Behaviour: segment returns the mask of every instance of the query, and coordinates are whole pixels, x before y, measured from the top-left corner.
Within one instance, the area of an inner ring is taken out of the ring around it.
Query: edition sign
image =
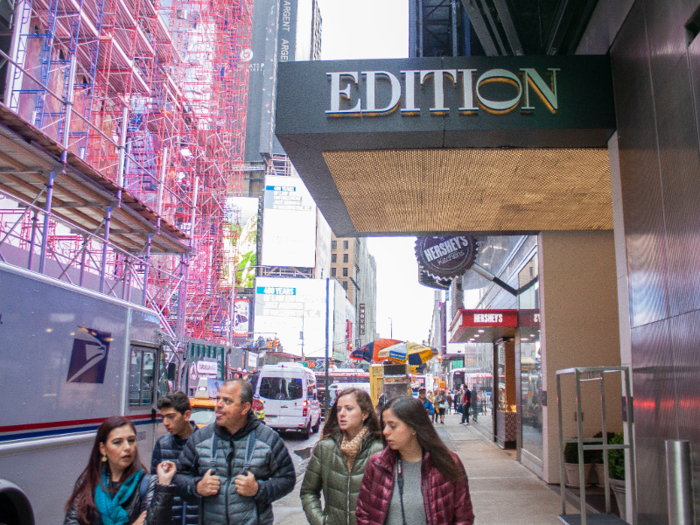
[[[416,241],[415,251],[420,267],[433,277],[452,278],[463,274],[474,264],[478,250],[476,237],[457,236],[455,237],[419,237]]]
[[[320,61],[279,63],[278,71],[276,134],[289,154],[308,142],[314,148],[321,151],[333,151],[423,148],[496,147],[607,147],[607,141],[616,127],[609,56],[456,57],[383,60]]]
[[[442,115],[448,114],[450,109],[446,104],[445,89],[458,89],[462,99],[458,109],[462,115],[474,115],[480,108],[492,114],[503,114],[511,112],[519,106],[522,112],[531,114],[535,109],[533,97],[539,98],[544,106],[553,114],[558,111],[557,74],[560,68],[547,68],[548,81],[533,67],[524,67],[514,71],[498,68],[490,69],[481,73],[476,69],[430,69],[401,71],[402,82],[390,71],[341,71],[325,73],[329,79],[330,107],[326,112],[328,117],[378,116],[391,114],[401,106],[400,113],[405,116],[415,116],[421,114],[416,99],[416,89],[432,89],[431,114]],[[385,105],[378,107],[378,93],[384,90]],[[507,90],[491,89],[492,95],[487,92],[488,87],[492,88],[498,83]],[[359,94],[361,82],[364,86],[364,101]],[[358,93],[354,98],[351,92],[353,84]]]

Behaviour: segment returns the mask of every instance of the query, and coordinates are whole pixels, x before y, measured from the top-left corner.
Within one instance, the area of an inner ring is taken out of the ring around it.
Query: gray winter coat
[[[188,501],[200,501],[200,522],[209,525],[229,524],[244,525],[258,524],[262,525],[273,524],[272,502],[288,494],[293,490],[296,479],[294,467],[283,441],[275,431],[261,423],[251,410],[245,426],[232,436],[226,429],[214,423],[193,434],[188,440],[177,462],[178,470],[174,480],[182,497]],[[250,462],[249,471],[254,475],[259,487],[255,497],[244,497],[237,493],[234,482],[236,477],[244,471],[247,451]],[[209,469],[221,479],[220,491],[214,496],[199,498],[196,492],[196,485]],[[216,448],[215,457],[212,450],[215,442]],[[252,432],[255,439],[250,439]]]

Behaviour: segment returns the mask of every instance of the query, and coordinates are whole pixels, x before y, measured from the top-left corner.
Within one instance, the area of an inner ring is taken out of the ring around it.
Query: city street
[[[303,439],[300,435],[290,432],[281,434],[292,458],[297,476],[297,482],[294,491],[284,498],[274,503],[274,508],[275,524],[293,524],[305,523],[305,519],[303,513],[299,496],[301,484],[315,444],[319,441],[321,434],[321,429],[318,433],[313,434],[307,439]]]

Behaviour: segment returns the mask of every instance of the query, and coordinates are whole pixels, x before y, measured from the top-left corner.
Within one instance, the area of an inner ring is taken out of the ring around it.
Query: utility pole
[[[325,326],[326,330],[325,337],[326,341],[325,348],[325,383],[324,406],[324,414],[327,418],[329,407],[329,347],[330,343],[329,336],[329,324],[330,306],[329,301],[330,279],[326,277],[326,313]]]
[[[302,363],[304,360],[304,330],[305,318],[305,314],[303,311],[302,316],[302,328],[300,333],[301,347],[301,353]]]
[[[393,320],[390,316],[389,321],[390,319],[390,338],[393,339]]]

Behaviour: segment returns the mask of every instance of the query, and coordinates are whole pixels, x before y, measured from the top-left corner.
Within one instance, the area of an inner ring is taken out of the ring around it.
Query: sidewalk
[[[559,495],[546,484],[514,459],[514,451],[504,451],[497,446],[471,425],[467,427],[459,424],[461,415],[447,415],[445,425],[436,424],[438,433],[448,447],[460,456],[468,474],[471,496],[477,525],[561,525],[557,517],[561,511]],[[307,523],[298,497],[303,476],[299,476],[294,492],[275,504],[275,523],[282,525],[301,525]]]
[[[470,492],[477,525],[534,525],[561,524],[557,517],[561,512],[560,495],[514,459],[515,451],[505,451],[492,442],[473,425],[465,426],[458,424],[462,415],[447,415],[445,425],[436,425],[440,436],[450,449],[457,453],[465,466],[469,480]]]

